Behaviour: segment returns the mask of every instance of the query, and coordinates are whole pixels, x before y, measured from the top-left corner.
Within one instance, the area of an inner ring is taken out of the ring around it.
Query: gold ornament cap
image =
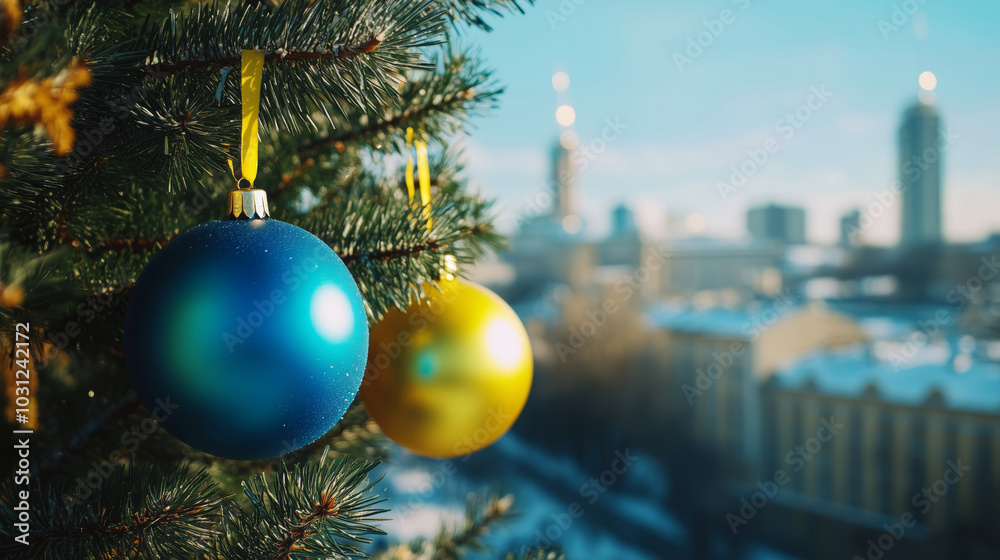
[[[269,218],[269,213],[267,201],[266,191],[259,189],[240,189],[229,191],[226,218],[228,220],[242,220],[265,219]]]

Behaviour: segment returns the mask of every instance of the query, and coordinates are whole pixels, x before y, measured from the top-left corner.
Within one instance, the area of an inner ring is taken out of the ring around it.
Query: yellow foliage
[[[85,65],[74,60],[69,66],[55,76],[39,80],[20,78],[10,83],[0,94],[0,130],[11,121],[21,124],[38,124],[43,125],[57,154],[63,156],[71,152],[75,139],[75,133],[71,126],[73,113],[68,106],[79,98],[78,89],[91,84],[91,74]]]
[[[22,8],[19,0],[0,0],[0,30],[6,35],[13,33],[19,26],[22,14]]]

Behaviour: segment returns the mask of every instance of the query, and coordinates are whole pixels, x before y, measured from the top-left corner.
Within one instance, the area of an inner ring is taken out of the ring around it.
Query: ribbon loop
[[[433,225],[433,219],[431,211],[431,195],[430,174],[427,145],[424,140],[415,140],[415,134],[412,128],[408,127],[406,131],[407,161],[405,180],[408,193],[409,204],[413,207],[415,198],[414,169],[414,163],[411,148],[415,148],[417,159],[416,165],[419,184],[421,202],[423,209],[423,217],[426,221],[426,226],[429,232]]]
[[[422,141],[414,141],[417,155],[417,163],[418,177],[421,200],[423,207],[423,215],[426,222],[428,231],[432,230],[433,220],[431,212],[431,194],[430,175],[427,146],[426,142]]]
[[[414,165],[411,148],[413,144],[414,132],[412,128],[408,127],[406,131],[407,161],[405,178],[405,182],[408,193],[409,204],[412,206],[414,202],[415,195],[414,178]]]
[[[262,82],[262,74],[264,62],[264,52],[243,49],[242,54],[241,81],[242,118],[240,169],[239,176],[234,172],[234,177],[238,182],[240,188],[252,188],[258,169],[259,115],[260,94]]]

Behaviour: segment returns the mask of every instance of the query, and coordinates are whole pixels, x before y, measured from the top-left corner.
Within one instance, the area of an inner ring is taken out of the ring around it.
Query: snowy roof
[[[791,272],[809,272],[823,266],[835,267],[844,265],[847,259],[848,251],[838,247],[830,247],[815,245],[793,245],[786,248],[784,256],[784,267]]]
[[[918,327],[920,323],[929,321],[946,329],[954,327],[957,323],[954,307],[930,304],[894,303],[866,301],[834,301],[825,302],[829,308],[844,314],[858,321],[866,333],[874,340],[888,340],[900,338],[908,334]],[[946,317],[945,321],[937,321],[938,317]]]
[[[751,316],[743,309],[732,309],[720,307],[714,307],[706,309],[699,309],[685,305],[665,305],[651,310],[647,313],[647,324],[653,329],[677,332],[705,334],[728,338],[745,339],[749,336],[744,332],[751,324]]]
[[[945,407],[976,412],[1000,413],[1000,369],[997,365],[974,362],[964,373],[958,373],[946,363],[920,365],[915,367],[896,370],[888,363],[870,360],[865,349],[855,348],[850,351],[839,353],[825,352],[811,355],[777,372],[773,378],[779,387],[790,389],[804,389],[809,382],[817,392],[846,397],[859,397],[871,386],[881,400],[909,406],[922,406],[935,391],[940,394]]]

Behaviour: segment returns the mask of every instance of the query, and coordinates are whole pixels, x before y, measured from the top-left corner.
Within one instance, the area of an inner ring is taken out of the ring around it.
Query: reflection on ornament
[[[351,303],[345,293],[337,286],[325,285],[317,290],[312,299],[310,306],[310,316],[320,335],[330,342],[342,342],[354,329],[354,315],[351,309]]]

